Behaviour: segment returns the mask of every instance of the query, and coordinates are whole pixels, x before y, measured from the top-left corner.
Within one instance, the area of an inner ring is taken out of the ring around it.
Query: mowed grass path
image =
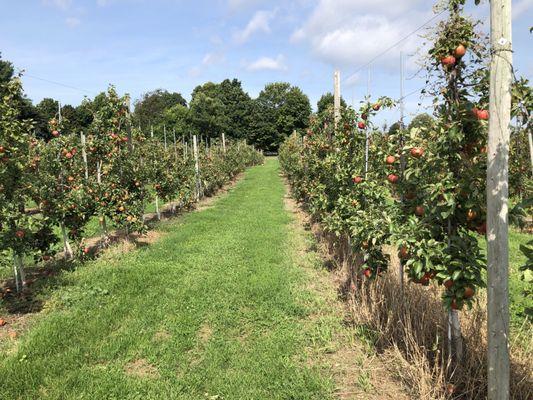
[[[334,385],[308,357],[309,348],[316,345],[317,328],[310,317],[320,295],[305,289],[311,277],[294,263],[294,251],[291,232],[291,219],[283,204],[284,188],[275,159],[268,159],[265,165],[249,169],[237,186],[208,209],[188,214],[177,220],[161,224],[162,237],[154,244],[125,253],[110,254],[62,276],[63,285],[52,297],[44,311],[36,317],[28,331],[19,338],[17,344],[0,354],[0,399],[329,399]]]

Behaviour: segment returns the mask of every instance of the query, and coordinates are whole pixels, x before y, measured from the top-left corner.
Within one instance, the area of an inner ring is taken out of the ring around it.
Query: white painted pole
[[[193,150],[195,161],[196,186],[196,201],[199,201],[200,197],[200,192],[201,186],[200,179],[199,164],[198,149],[197,136],[193,134]]]
[[[341,104],[340,79],[340,72],[339,70],[335,70],[334,75],[334,125],[337,130],[337,126],[340,120],[341,114],[340,108]]]
[[[162,219],[161,218],[161,216],[159,208],[159,201],[157,193],[156,193],[155,197],[155,201],[156,215],[158,220]],[[152,140],[154,137],[153,126],[151,124],[151,126],[150,132]],[[155,160],[154,161],[155,163]]]
[[[399,137],[400,141],[399,145],[400,149],[400,165],[401,175],[403,179],[403,172],[405,168],[405,158],[403,154],[403,140],[404,118],[404,71],[403,52],[400,51],[400,130]],[[399,273],[400,293],[403,299],[404,287],[404,261],[400,259],[398,275]],[[404,201],[403,195],[402,193],[401,201]]]
[[[82,131],[80,134],[80,138],[82,150],[82,156],[84,164],[85,179],[88,180],[89,176],[88,165],[87,155],[86,148],[86,139],[85,135]]]
[[[222,139],[223,153],[226,154],[226,146],[225,135],[223,131],[222,134]]]
[[[400,52],[400,129],[404,129],[404,115],[405,111],[404,94],[404,67],[403,52]]]
[[[487,164],[487,296],[488,322],[488,400],[507,400],[510,396],[509,328],[509,284],[508,197],[508,165],[509,153],[512,68],[512,35],[511,0],[491,0],[491,55],[490,75],[489,122]]]

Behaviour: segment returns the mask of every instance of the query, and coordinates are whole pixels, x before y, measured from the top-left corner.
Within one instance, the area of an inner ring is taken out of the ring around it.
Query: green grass
[[[520,251],[520,244],[526,244],[531,238],[531,234],[521,232],[514,228],[509,229],[509,266],[510,270],[509,277],[509,285],[510,307],[511,324],[517,328],[521,326],[528,317],[531,323],[533,308],[533,298],[524,294],[527,289],[531,290],[531,284],[520,279],[520,274],[519,268],[527,262],[526,256]],[[484,254],[486,254],[486,241],[484,237],[480,237],[479,242]]]
[[[270,158],[264,166],[251,168],[239,184],[211,208],[159,225],[163,235],[156,243],[122,254],[109,254],[61,277],[61,289],[56,289],[43,312],[35,318],[29,331],[22,335],[17,346],[0,353],[0,399],[326,399],[331,398],[334,384],[307,360],[312,340],[323,321],[310,322],[309,316],[320,299],[318,293],[304,289],[312,277],[294,263],[294,250],[291,244],[291,219],[283,205],[284,186],[278,175],[278,162]],[[340,323],[336,318],[330,318],[329,327]],[[325,339],[317,344],[323,347]]]

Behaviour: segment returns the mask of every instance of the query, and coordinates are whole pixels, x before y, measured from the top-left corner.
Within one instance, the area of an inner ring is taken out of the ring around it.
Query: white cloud
[[[369,61],[418,27],[432,16],[431,4],[423,0],[320,0],[311,14],[304,24],[294,31],[291,38],[292,43],[307,43],[317,57],[332,65],[351,67],[361,66]],[[421,42],[416,33],[404,41],[389,54],[375,61],[382,66],[397,68],[398,63],[394,54],[402,50],[410,54],[414,53]],[[394,62],[390,60],[391,54],[395,57]]]
[[[270,23],[271,19],[275,16],[276,11],[265,11],[261,10],[256,12],[244,29],[235,33],[234,37],[235,41],[239,43],[243,43],[247,41],[252,35],[258,32],[270,33]]]
[[[81,21],[81,20],[75,17],[69,17],[65,19],[65,21],[66,25],[71,28],[74,28],[80,25]]]
[[[224,54],[220,53],[206,53],[202,60],[202,64],[205,65],[209,65],[216,64],[222,62],[225,58]]]
[[[43,4],[50,6],[53,6],[63,10],[65,10],[69,8],[72,2],[71,0],[42,0]]]
[[[522,1],[517,1],[513,2],[512,7],[512,16],[513,20],[521,17],[525,15],[529,15],[526,13],[530,10],[529,9],[533,7],[533,0],[520,0]]]
[[[247,69],[251,71],[268,70],[277,70],[279,71],[284,70],[288,70],[286,65],[284,56],[280,54],[275,58],[266,57],[262,57],[253,62],[247,65]]]

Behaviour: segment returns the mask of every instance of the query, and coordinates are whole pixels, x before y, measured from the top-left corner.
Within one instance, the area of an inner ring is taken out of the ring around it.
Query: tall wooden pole
[[[404,99],[404,69],[403,52],[400,52],[400,128],[399,142],[400,154],[400,166],[401,176],[403,179],[403,174],[405,169],[406,163],[405,157],[402,150],[404,145],[403,135],[405,106]],[[401,258],[399,265],[399,271],[400,293],[403,299],[404,287],[404,262]],[[404,196],[402,192],[401,198],[401,202],[404,203]]]
[[[82,156],[84,164],[85,179],[88,180],[89,178],[88,163],[86,147],[86,138],[85,134],[82,132],[80,133],[80,137],[82,152]]]
[[[339,70],[335,70],[334,75],[334,121],[335,129],[337,129],[337,126],[341,116],[340,108],[341,104],[340,81],[340,72]]]
[[[509,156],[512,62],[511,0],[490,0],[491,12],[491,48],[489,118],[487,167],[487,271],[488,345],[488,400],[509,400],[510,372],[508,340],[509,334],[509,291],[508,284],[509,262],[508,223],[508,160]]]
[[[195,162],[196,187],[196,201],[200,201],[201,191],[200,175],[199,166],[199,158],[198,149],[197,136],[193,134],[193,150]]]

